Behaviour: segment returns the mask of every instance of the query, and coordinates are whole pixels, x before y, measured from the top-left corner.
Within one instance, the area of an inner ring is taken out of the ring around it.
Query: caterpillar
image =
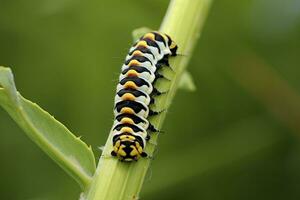
[[[146,146],[146,143],[150,138],[149,132],[159,132],[148,120],[149,116],[156,115],[160,113],[153,111],[148,107],[154,103],[154,96],[163,94],[154,87],[155,81],[159,78],[165,78],[157,71],[163,67],[170,67],[169,62],[169,56],[176,56],[178,47],[174,41],[166,34],[165,34],[154,31],[145,34],[138,40],[134,44],[130,49],[123,65],[122,66],[116,91],[114,109],[114,114],[115,118],[112,130],[113,132],[112,142],[113,148],[111,155],[116,157],[122,161],[136,161],[141,157],[147,157],[148,155],[144,150]]]

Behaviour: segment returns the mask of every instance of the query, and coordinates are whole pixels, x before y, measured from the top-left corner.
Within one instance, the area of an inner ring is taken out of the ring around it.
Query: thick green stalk
[[[165,81],[158,82],[156,87],[168,89],[169,92],[158,99],[152,109],[157,109],[159,110],[168,108],[172,101],[177,89],[179,80],[185,69],[192,54],[193,49],[200,35],[201,30],[208,11],[211,0],[172,0],[162,25],[159,31],[169,34],[179,47],[179,53],[183,55],[170,60],[170,63],[175,72],[169,70],[165,72],[172,80],[171,82]],[[126,163],[118,161],[117,159],[110,156],[110,153],[112,149],[111,138],[112,134],[110,134],[105,146],[96,171],[90,186],[82,195],[82,199],[91,200],[127,200],[138,199],[139,194],[147,171],[149,167],[151,159],[145,159],[141,158],[138,162]],[[165,118],[166,112],[165,112],[150,121],[157,127],[160,129]],[[155,144],[157,139],[157,135],[153,135],[150,142],[146,148],[146,152],[151,155],[155,148]]]

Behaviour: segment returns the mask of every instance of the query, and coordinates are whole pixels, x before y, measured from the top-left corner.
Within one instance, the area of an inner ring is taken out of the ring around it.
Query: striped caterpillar
[[[122,161],[136,161],[141,157],[147,157],[147,153],[143,152],[146,146],[146,143],[150,138],[149,132],[159,132],[148,120],[148,117],[159,113],[149,109],[149,105],[154,104],[154,96],[162,94],[153,85],[158,78],[163,78],[165,77],[157,72],[160,68],[170,66],[168,61],[170,56],[176,56],[177,46],[171,38],[165,34],[157,32],[150,32],[141,37],[130,49],[123,65],[116,91],[114,113],[115,118],[113,128],[113,139],[112,137],[113,150],[110,155],[118,157]]]

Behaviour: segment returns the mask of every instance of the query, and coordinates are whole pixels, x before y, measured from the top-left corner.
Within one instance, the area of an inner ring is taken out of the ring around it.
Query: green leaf
[[[133,40],[134,42],[140,38],[140,37],[149,32],[153,31],[154,30],[147,27],[142,27],[134,30],[133,30],[132,34]]]
[[[177,86],[181,89],[188,91],[194,92],[196,90],[196,86],[195,85],[191,74],[187,71],[185,71],[182,75],[179,81],[179,86]]]
[[[91,147],[89,147],[78,137],[74,135],[62,124],[55,119],[55,118],[35,104],[21,96],[19,92],[17,92],[13,78],[13,74],[9,68],[0,67],[0,104],[33,141],[60,166],[78,182],[82,188],[86,187],[90,181],[95,171],[95,159]]]

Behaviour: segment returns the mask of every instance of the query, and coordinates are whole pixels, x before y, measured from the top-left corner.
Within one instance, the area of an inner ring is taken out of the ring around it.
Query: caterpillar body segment
[[[133,66],[137,64],[138,62],[138,64],[143,63],[146,67],[151,66],[153,66],[154,63],[150,60],[152,59],[149,59],[146,57],[142,55],[137,55],[139,56],[133,56],[129,59],[125,61],[125,65],[129,66]]]
[[[123,114],[124,113],[134,114],[146,118],[148,117],[149,113],[152,113],[153,111],[150,112],[149,107],[150,106],[148,106],[142,102],[128,100],[124,100],[124,101],[117,102],[115,106],[114,114],[116,115],[119,113]]]
[[[154,31],[144,35],[131,47],[123,65],[122,65],[116,92],[115,100],[114,113],[115,118],[112,132],[113,136],[112,143],[113,149],[111,153],[112,156],[116,156],[119,160],[128,162],[132,161],[136,161],[141,157],[147,157],[147,153],[144,150],[152,132],[161,132],[149,122],[149,117],[160,113],[150,109],[150,105],[155,102],[155,96],[163,94],[163,93],[153,86],[158,78],[166,78],[157,71],[163,67],[169,67],[169,57],[177,55],[177,46],[174,42],[168,35]]]
[[[133,48],[126,57],[125,60],[127,60],[133,57],[134,56],[138,56],[142,55],[149,59],[150,60],[156,60],[156,58],[150,49],[147,48],[142,46],[136,46],[138,47],[133,47]]]
[[[151,46],[148,45],[146,41],[139,40],[139,41],[134,44],[130,49],[129,52],[131,52],[135,50],[136,49],[140,49],[145,48],[149,49],[154,56],[155,57],[154,59],[158,60],[162,58],[165,55],[162,55],[160,50],[158,48]]]
[[[122,79],[117,86],[117,91],[118,91],[125,88],[126,89],[133,89],[145,92],[145,93],[150,95],[153,91],[153,85],[146,80],[142,78],[138,77],[127,77],[123,79]]]
[[[142,66],[146,68],[152,72],[154,73],[155,72],[157,68],[156,69],[156,64],[154,65],[149,61],[145,59],[144,60],[140,59],[138,60],[134,58],[137,58],[137,56],[135,56],[126,61],[125,62],[122,67],[122,71],[126,70],[128,68],[135,66]]]
[[[128,68],[127,68],[122,71],[120,75],[119,80],[120,81],[126,77],[139,77],[144,79],[151,83],[155,80],[156,76],[155,77],[155,72],[150,71],[147,67],[141,66],[133,66]]]
[[[121,101],[128,100],[140,102],[145,103],[143,104],[148,105],[152,102],[152,98],[146,93],[142,91],[133,89],[122,89],[118,91],[115,97],[115,103],[117,103]]]
[[[140,60],[134,59],[139,57],[137,56],[128,56],[128,60],[127,58],[126,60],[121,69],[122,69],[122,72],[127,69],[133,67],[137,67],[139,66],[147,68],[147,69],[153,73],[157,70],[157,69],[156,65],[157,61],[151,58],[149,59],[138,59]]]
[[[126,114],[121,114],[117,116],[115,121],[114,126],[118,123],[129,123],[134,124],[138,126],[144,128],[142,129],[148,130],[152,132],[159,132],[148,120],[142,117],[132,114],[128,114],[124,113]]]
[[[138,126],[138,125],[127,123],[129,124],[120,123],[116,123],[113,129],[113,133],[116,135],[120,133],[128,133],[132,135],[139,136],[140,136],[144,139],[146,138],[148,134],[146,130],[141,127]]]

